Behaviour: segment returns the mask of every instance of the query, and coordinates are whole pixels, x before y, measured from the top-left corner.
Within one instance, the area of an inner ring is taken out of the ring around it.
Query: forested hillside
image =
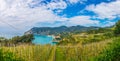
[[[65,33],[71,32],[75,33],[76,32],[81,32],[95,29],[98,29],[100,27],[92,27],[94,26],[88,27],[83,26],[77,25],[79,26],[73,26],[67,27],[67,26],[53,27],[35,27],[24,33],[27,34],[34,34],[47,35],[56,35],[62,33],[66,32]]]

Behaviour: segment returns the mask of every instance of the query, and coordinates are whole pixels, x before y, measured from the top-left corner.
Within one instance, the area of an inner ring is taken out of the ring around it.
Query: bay
[[[35,39],[31,42],[35,44],[39,44],[43,45],[48,44],[54,45],[57,44],[53,42],[54,37],[53,36],[41,35],[34,35],[34,37]]]

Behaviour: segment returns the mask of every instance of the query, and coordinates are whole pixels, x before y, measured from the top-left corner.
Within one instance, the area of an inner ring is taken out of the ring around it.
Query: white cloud
[[[99,21],[95,20],[91,20],[91,17],[89,16],[77,16],[73,17],[69,19],[69,23],[72,24],[77,25],[75,24],[79,25],[83,25],[87,26],[88,25],[92,25],[99,24]]]
[[[104,26],[102,27],[111,26],[115,24],[115,22],[107,21],[106,24],[102,25]]]
[[[51,22],[51,23],[55,21],[62,21],[60,20],[64,21],[65,19],[65,18],[58,16],[55,14],[54,14],[52,10],[48,10],[48,6],[47,5],[39,6],[41,7],[30,8],[28,4],[29,3],[30,5],[32,1],[32,5],[33,4],[32,0],[16,0],[12,1],[8,0],[0,0],[0,20],[1,20],[0,24],[0,28],[1,28],[6,30],[12,26],[9,25],[11,25],[16,28],[20,30],[20,31],[24,31],[30,27],[33,27],[36,23],[41,22]],[[60,10],[60,8],[63,9],[64,9],[61,5],[64,3],[62,2],[63,3],[60,2],[57,6],[57,3],[53,3],[53,7],[55,5],[54,9],[55,8],[56,10],[58,6]],[[52,4],[51,2],[50,4]]]
[[[78,3],[80,1],[78,0],[68,0],[70,3],[75,4],[73,3]]]
[[[96,5],[88,5],[90,6],[86,7],[86,10],[94,12],[94,13],[98,15],[96,17],[100,19],[103,19],[108,18],[110,20],[114,19],[119,16],[120,18],[120,0],[118,0],[113,2],[107,3],[101,3],[95,6]]]
[[[100,22],[95,20],[94,21],[89,18],[91,17],[87,16],[77,16],[70,18],[68,18],[64,16],[59,16],[55,14],[52,10],[57,9],[58,9],[62,10],[66,8],[67,6],[66,2],[65,2],[62,0],[61,0],[58,2],[53,2],[51,1],[50,3],[46,4],[41,4],[39,5],[37,1],[37,0],[33,2],[33,0],[13,0],[15,1],[7,0],[0,0],[0,28],[3,30],[0,30],[0,34],[6,32],[4,33],[10,34],[8,33],[12,34],[10,33],[14,34],[19,33],[23,32],[22,33],[26,31],[37,24],[37,23],[44,22],[54,23],[56,21],[61,21],[66,23],[69,24],[69,23],[75,25],[82,25],[93,24],[97,24]],[[14,28],[17,30],[12,29]],[[39,1],[41,2],[43,0]],[[66,21],[69,20],[68,22]],[[36,6],[37,5],[39,6]]]
[[[49,8],[53,10],[56,9],[65,9],[67,7],[67,3],[66,2],[61,0],[62,1],[55,2],[51,2],[46,6]]]
[[[67,0],[68,4],[75,4],[78,3],[83,4],[88,0]]]

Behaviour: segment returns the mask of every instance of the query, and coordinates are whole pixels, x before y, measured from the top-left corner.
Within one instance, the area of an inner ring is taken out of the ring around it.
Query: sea
[[[48,44],[52,45],[56,45],[55,41],[54,43],[53,41],[54,37],[53,36],[43,35],[34,35],[34,41],[33,39],[32,43],[37,44],[44,45]]]

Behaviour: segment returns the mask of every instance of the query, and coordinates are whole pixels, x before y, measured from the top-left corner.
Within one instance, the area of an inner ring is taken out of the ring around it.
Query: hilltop
[[[78,26],[73,26],[67,27],[67,26],[53,27],[34,27],[26,32],[24,33],[27,34],[34,34],[47,35],[54,35],[65,32],[81,32],[91,30],[101,28],[99,27],[91,26],[89,27],[77,25]]]

